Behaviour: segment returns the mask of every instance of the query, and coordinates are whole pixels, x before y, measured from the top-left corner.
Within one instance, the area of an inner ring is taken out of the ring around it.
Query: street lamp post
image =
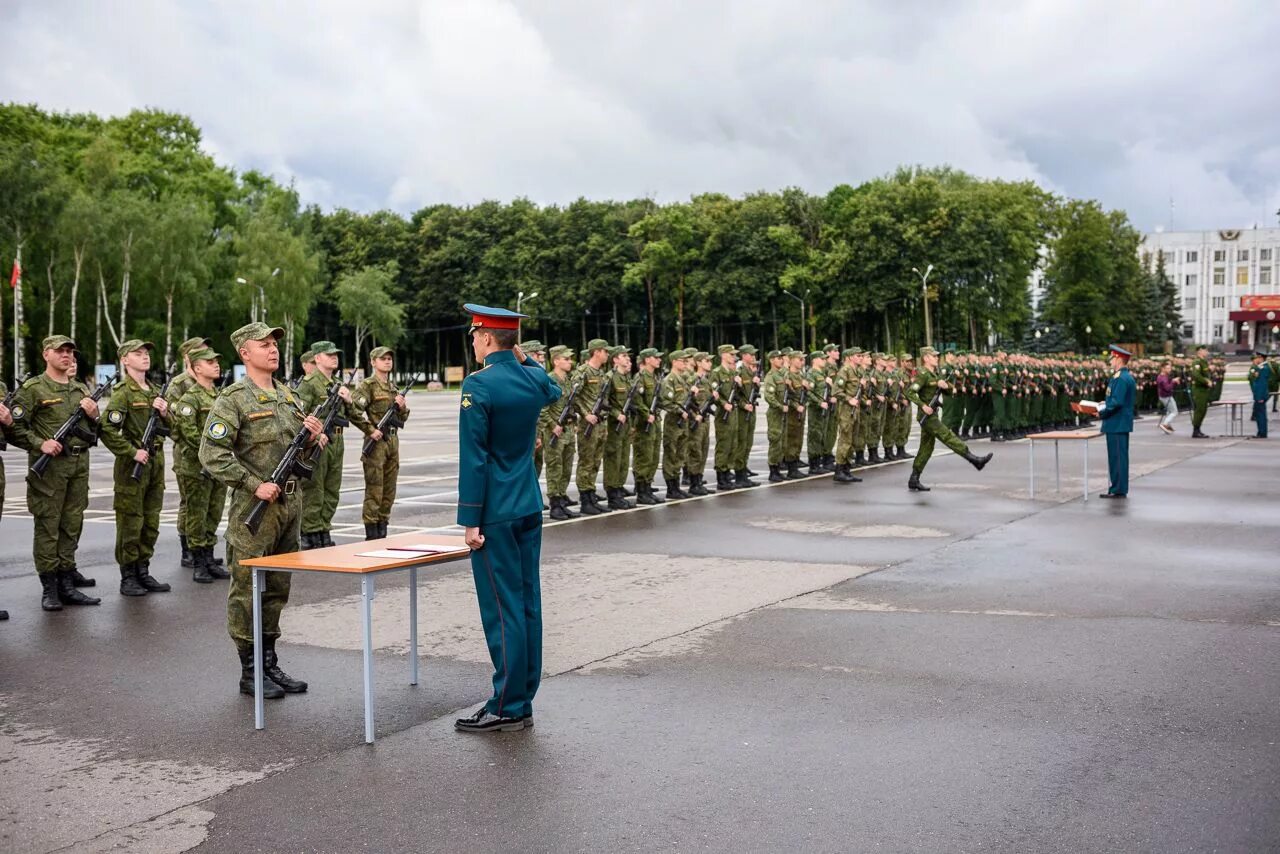
[[[922,281],[922,293],[924,308],[924,313],[926,340],[926,345],[932,347],[932,340],[931,321],[928,303],[927,281],[928,277],[934,268],[930,263],[922,274],[917,267],[913,267],[912,271],[921,277]]]
[[[784,289],[782,292],[796,301],[800,303],[800,320],[801,342],[801,350],[807,354],[805,320],[805,302],[810,292],[807,288],[804,299],[797,296]]]
[[[524,292],[520,291],[517,296],[516,308],[515,310],[518,315],[521,311],[522,301],[535,299],[538,295],[536,291],[531,293],[526,296]],[[517,340],[518,342],[522,340],[522,325],[518,329]]]

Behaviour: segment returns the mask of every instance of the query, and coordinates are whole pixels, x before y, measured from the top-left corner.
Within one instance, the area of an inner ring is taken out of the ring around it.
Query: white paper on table
[[[409,549],[417,551],[421,551],[427,554],[438,554],[460,552],[469,552],[470,548],[466,546],[456,547],[446,547],[424,543],[419,544],[409,544],[399,548]]]
[[[414,559],[427,556],[437,552],[431,551],[424,551],[413,549],[407,549],[395,548],[393,549],[381,549],[368,552],[359,553],[355,556],[364,557],[385,559],[402,560]]]

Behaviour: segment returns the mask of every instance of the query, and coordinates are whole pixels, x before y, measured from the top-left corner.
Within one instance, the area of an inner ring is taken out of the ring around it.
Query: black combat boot
[[[855,451],[855,457],[852,468],[858,468],[863,467],[867,464],[862,450]]]
[[[579,501],[566,495],[565,497],[565,503],[566,507],[579,506]]]
[[[868,456],[867,461],[869,465],[880,464],[882,461],[879,455],[878,447],[870,447],[868,450]]]
[[[331,537],[331,533],[328,529],[320,533],[321,539],[321,547],[331,547],[337,545]]]
[[[920,473],[913,471],[910,476],[908,483],[909,490],[914,491],[919,491],[924,492],[931,491],[930,488],[921,483],[920,478]]]
[[[58,581],[56,573],[40,573],[39,577],[42,587],[41,608],[46,611],[61,611],[63,606],[58,593]]]
[[[634,482],[636,487],[636,505],[654,506],[658,503],[651,490],[642,478],[637,477]]]
[[[692,476],[693,482],[690,488],[689,492],[691,496],[705,496],[713,493],[705,486],[704,479],[704,475],[699,473]]]
[[[150,575],[149,570],[149,560],[141,560],[136,563],[136,577],[139,584],[150,593],[157,592],[169,592],[171,589],[171,584],[160,582]]]
[[[121,577],[120,590],[121,595],[133,597],[138,597],[147,595],[147,589],[141,585],[137,576],[138,566],[135,562],[120,566]]]
[[[566,495],[560,495],[560,504],[561,508],[568,518],[573,519],[578,518],[580,514],[570,509],[570,498]]]
[[[194,564],[194,556],[190,550],[188,538],[180,533],[179,538],[181,550],[181,554],[180,565],[184,568],[193,568]]]
[[[378,529],[379,539],[387,538],[388,534],[389,520],[383,520],[378,523]]]
[[[810,456],[808,460],[808,471],[811,476],[823,473],[825,470],[820,457]]]
[[[666,486],[666,492],[665,497],[667,501],[678,500],[689,498],[690,494],[683,491],[680,484],[680,479],[678,476],[674,478],[664,478]]]
[[[561,499],[557,496],[550,496],[548,500],[549,504],[549,519],[560,521],[568,520],[570,517],[566,509],[561,502]]]
[[[366,541],[370,541],[378,539],[379,533],[379,527],[377,523],[365,523]]]
[[[625,510],[634,509],[635,505],[626,499],[623,488],[612,488],[606,490],[607,496],[608,506],[610,510]]]
[[[205,548],[206,560],[206,570],[215,580],[225,580],[230,578],[230,574],[225,568],[220,560],[214,557],[214,552],[212,547]]]
[[[749,479],[748,470],[744,468],[737,471],[732,482],[733,488],[742,488],[755,487],[759,485],[758,483]]]
[[[836,465],[835,457],[834,454],[827,454],[825,460],[825,466],[829,472],[834,472]]]
[[[691,485],[691,476],[687,468],[683,468],[681,471],[680,485],[683,486]]]
[[[212,559],[212,548],[196,548],[192,550],[193,568],[192,580],[196,583],[205,584],[211,583],[215,580],[209,569]]]
[[[801,472],[798,459],[783,460],[787,467],[784,476],[786,480],[793,480],[806,476]]]
[[[910,458],[911,455],[907,453],[905,446],[901,445],[898,445],[896,450],[895,459],[902,460]]]
[[[647,495],[652,499],[655,504],[661,504],[665,503],[665,499],[654,491],[653,479],[649,479],[645,481]]]
[[[314,541],[314,534],[307,532],[301,532],[301,550],[310,550],[317,547]]]
[[[581,515],[586,516],[595,516],[609,511],[599,505],[598,499],[593,489],[580,493],[579,497],[581,508]]]
[[[975,456],[972,452],[966,451],[964,455],[964,459],[974,466],[975,469],[982,470],[989,461],[993,458],[993,454],[989,453],[981,457]]]
[[[637,493],[630,489],[628,489],[625,485],[619,489],[621,494],[624,498],[631,497],[635,497]]]
[[[252,647],[238,649],[242,669],[239,684],[239,692],[253,697],[255,680],[254,671],[254,653]],[[283,688],[267,676],[264,657],[263,696],[267,699],[276,699],[283,698],[285,694]]]
[[[72,565],[69,569],[65,570],[71,577],[73,585],[78,588],[96,587],[96,580],[82,575],[76,566]]]
[[[62,604],[76,606],[91,606],[100,604],[100,599],[82,594],[74,585],[70,573],[66,572],[58,572],[57,579],[58,596]]]
[[[732,474],[726,470],[716,470],[717,484],[717,489],[722,492],[731,490],[735,488]]]
[[[780,470],[780,466],[772,463],[769,467],[769,471],[768,482],[775,483],[781,482],[785,479]]]
[[[306,693],[308,685],[305,681],[296,679],[290,676],[279,667],[276,647],[276,638],[263,638],[264,647],[263,654],[264,676],[277,685],[288,694]]]

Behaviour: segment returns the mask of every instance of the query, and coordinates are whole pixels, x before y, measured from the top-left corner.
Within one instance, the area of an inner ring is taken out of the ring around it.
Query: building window
[[[1216,309],[1220,309],[1225,308],[1225,297],[1212,297],[1212,308]]]
[[[1186,263],[1196,263],[1198,260],[1198,251],[1187,251],[1185,258]]]
[[[1185,287],[1190,288],[1196,287],[1197,283],[1197,274],[1187,274],[1185,277]]]
[[[1213,272],[1213,285],[1225,285],[1225,270],[1222,268],[1216,268]]]
[[[1237,268],[1236,283],[1238,285],[1247,285],[1249,282],[1249,267],[1242,266]]]
[[[1181,336],[1184,338],[1194,338],[1194,326],[1191,324],[1184,324],[1181,331]]]
[[[1167,250],[1162,252],[1164,264],[1171,265],[1175,263],[1176,257],[1176,252],[1171,250]]]
[[[1213,337],[1214,341],[1221,341],[1223,337],[1223,324],[1214,324],[1213,329]]]
[[[1272,254],[1273,250],[1270,248],[1261,248],[1259,255],[1259,261],[1268,262],[1272,260]]]
[[[1225,262],[1226,256],[1226,250],[1214,250],[1213,259],[1215,263],[1221,263]]]
[[[1184,308],[1188,310],[1194,310],[1197,305],[1197,297],[1187,297],[1184,301]]]
[[[1240,249],[1237,254],[1238,256],[1237,260],[1241,262],[1247,262],[1249,259],[1249,250],[1245,249]]]

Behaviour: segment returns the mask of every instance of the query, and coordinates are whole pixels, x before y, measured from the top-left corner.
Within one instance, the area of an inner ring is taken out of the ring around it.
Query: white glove
[[[1105,401],[1097,403],[1097,410],[1100,414],[1106,407]]]

